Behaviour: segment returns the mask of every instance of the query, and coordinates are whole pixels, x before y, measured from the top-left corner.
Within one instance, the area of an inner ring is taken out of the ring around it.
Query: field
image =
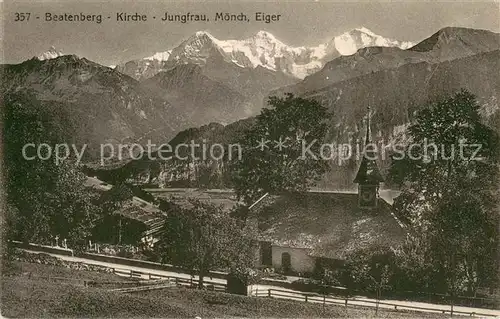
[[[131,294],[125,294],[98,288],[85,287],[82,280],[129,281],[129,279],[110,274],[73,270],[67,268],[19,262],[15,262],[2,268],[2,316],[8,317],[146,317],[193,318],[197,316],[202,318],[213,317],[299,317],[307,318],[316,317],[375,317],[374,309],[365,308],[346,308],[339,306],[323,306],[308,303],[240,296],[185,288],[174,288]],[[378,318],[424,318],[445,317],[440,315],[409,312],[379,311]],[[61,277],[76,279],[73,281],[60,281]]]

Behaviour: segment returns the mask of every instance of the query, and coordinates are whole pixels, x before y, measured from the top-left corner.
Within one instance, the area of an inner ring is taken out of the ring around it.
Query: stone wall
[[[63,260],[58,258],[44,253],[35,253],[27,252],[23,250],[16,249],[12,256],[13,260],[25,262],[56,266],[65,267],[70,269],[92,271],[102,272],[113,273],[113,269],[105,266],[84,264],[85,263]]]

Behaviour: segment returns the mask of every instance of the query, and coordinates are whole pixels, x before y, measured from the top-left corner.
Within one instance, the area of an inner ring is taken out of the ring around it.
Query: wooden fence
[[[124,286],[130,285],[136,287],[124,287],[127,288],[136,288],[149,286],[150,287],[154,286],[156,287],[163,286],[162,288],[175,286],[192,287],[198,287],[198,281],[192,277],[188,278],[172,275],[163,275],[146,272],[116,268],[111,268],[113,273],[117,275],[134,279],[146,279],[143,281],[139,280],[135,281],[107,281],[91,280],[52,276],[44,275],[46,276],[34,275],[31,273],[26,274],[31,280],[32,278],[43,279],[58,282],[66,282],[83,286],[97,286],[114,285]],[[204,287],[208,290],[223,292],[226,292],[226,284],[216,282],[207,278],[204,281]]]
[[[397,304],[384,301],[379,302],[362,298],[344,297],[336,297],[314,293],[276,289],[254,290],[251,295],[261,297],[269,297],[284,298],[309,302],[321,302],[325,304],[343,304],[346,306],[363,306],[363,304],[371,306],[378,303],[379,306],[392,307],[396,310],[401,309],[405,309],[419,311],[431,311],[445,313],[464,315],[488,317],[496,317],[496,315],[478,312],[466,312],[453,310],[453,305],[450,305],[450,309],[443,310],[439,309]],[[152,280],[173,280],[177,286],[184,286],[193,287],[199,285],[195,279],[178,276],[168,276],[145,272],[116,268],[111,268],[115,274],[132,278]],[[102,261],[145,267],[153,265],[161,269],[165,267],[172,272],[176,269],[170,269],[171,265],[166,265],[118,257],[114,257],[94,254],[87,254],[81,257],[97,260],[105,259]],[[227,285],[213,281],[208,278],[204,280],[204,287],[210,290],[219,291],[226,291]],[[271,280],[266,280],[263,284],[280,285],[291,286],[291,283]],[[225,274],[221,272],[213,272],[213,278],[225,278]],[[31,248],[38,248],[38,245],[32,244]]]
[[[257,297],[277,298],[328,305],[341,305],[345,307],[364,307],[368,306],[372,307],[377,305],[381,308],[385,309],[404,310],[423,311],[441,313],[446,313],[460,315],[488,317],[497,317],[493,314],[477,312],[468,312],[455,310],[450,305],[450,309],[433,308],[390,303],[385,301],[377,301],[360,298],[338,297],[313,293],[309,293],[271,288],[267,289],[260,289],[256,288],[251,290],[251,295]],[[177,286],[192,287],[198,287],[198,282],[192,278],[187,278],[176,276],[167,276],[145,272],[117,268],[113,268],[113,273],[126,277],[140,279],[147,279],[144,281],[130,281],[125,282],[115,281],[99,281],[51,276],[39,276],[27,275],[31,278],[41,278],[61,282],[69,282],[87,286],[94,286],[97,284],[107,284],[114,283],[118,285],[133,285],[130,287],[122,287],[111,289],[112,291],[128,293],[154,290],[157,289],[166,289]],[[225,292],[227,287],[225,284],[215,282],[207,279],[204,283],[205,288],[214,291]]]
[[[152,280],[167,280],[177,286],[198,287],[198,281],[193,278],[187,278],[179,276],[169,275],[162,275],[153,273],[117,268],[113,268],[113,273],[122,276],[133,278]],[[220,291],[225,292],[227,285],[222,283],[216,282],[210,279],[206,278],[204,281],[204,287],[209,290]]]
[[[496,315],[492,314],[477,312],[469,312],[454,310],[452,306],[448,309],[424,307],[391,303],[386,301],[377,301],[360,298],[345,297],[343,298],[313,293],[308,293],[286,290],[270,288],[271,289],[260,289],[252,289],[252,295],[258,297],[262,297],[286,299],[315,303],[320,303],[324,305],[342,305],[346,307],[358,307],[378,305],[379,307],[384,309],[405,310],[424,311],[428,312],[445,313],[461,315],[487,317],[497,317]]]

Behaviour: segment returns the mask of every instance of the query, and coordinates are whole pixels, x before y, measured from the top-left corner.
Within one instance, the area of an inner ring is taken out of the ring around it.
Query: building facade
[[[321,261],[329,260],[332,264],[341,265],[349,254],[360,249],[390,249],[398,246],[407,238],[404,226],[395,215],[390,204],[379,196],[379,185],[383,180],[376,162],[377,154],[373,148],[365,147],[359,169],[353,182],[358,184],[358,192],[343,192],[313,191],[297,193],[266,194],[250,206],[250,218],[261,247],[256,259],[257,266],[275,268],[287,273],[312,273]],[[368,117],[365,141],[365,146],[369,146],[371,142],[370,126]]]

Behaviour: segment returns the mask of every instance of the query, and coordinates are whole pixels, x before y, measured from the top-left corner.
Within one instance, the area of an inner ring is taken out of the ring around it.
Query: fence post
[[[345,302],[345,307],[349,306],[348,305],[348,297],[346,297]]]
[[[305,302],[308,302],[308,295],[305,295]]]
[[[452,291],[451,296],[451,309],[450,313],[452,317],[453,316],[453,312],[454,300],[454,295]]]
[[[268,289],[268,297],[271,297],[271,289]]]

